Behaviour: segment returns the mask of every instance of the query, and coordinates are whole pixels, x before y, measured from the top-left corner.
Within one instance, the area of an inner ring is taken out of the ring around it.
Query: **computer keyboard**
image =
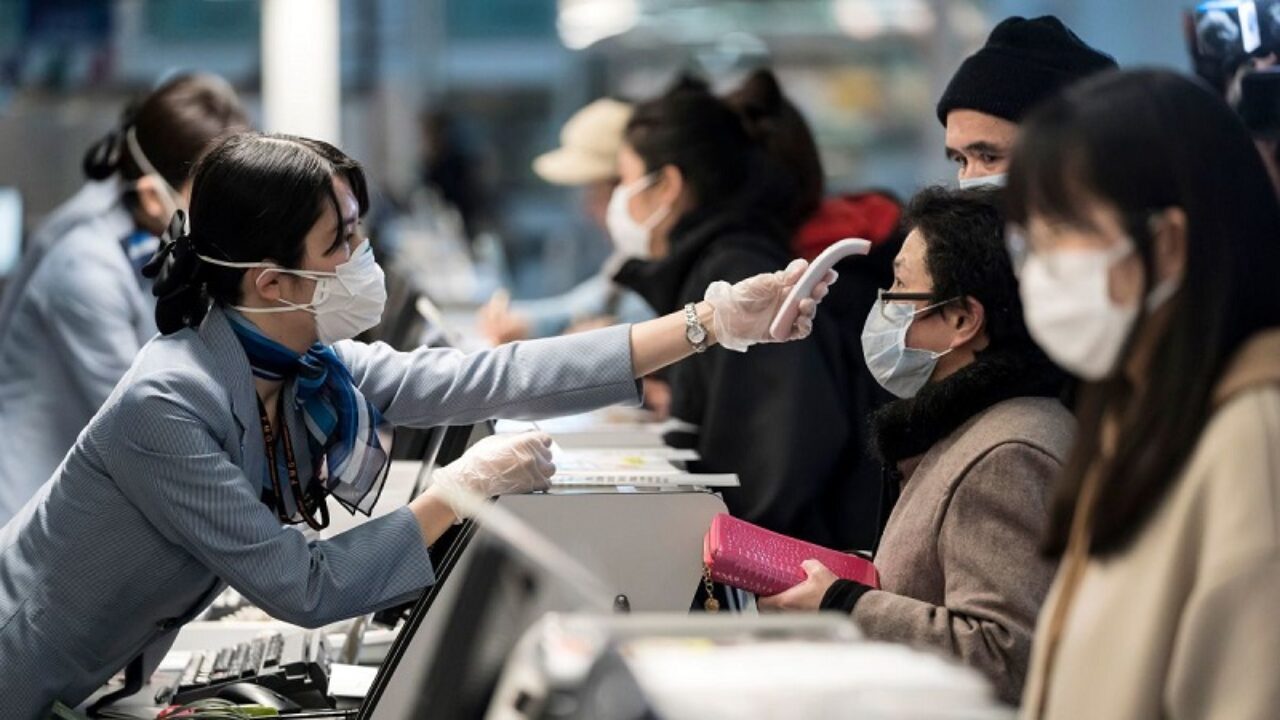
[[[234,646],[222,648],[212,655],[201,653],[194,654],[182,676],[181,685],[189,687],[232,679],[249,678],[260,673],[264,670],[279,666],[283,657],[285,644],[283,635],[279,632]]]
[[[238,682],[255,682],[278,692],[307,708],[333,707],[327,693],[331,659],[323,633],[307,632],[287,637],[280,633],[273,633],[212,651],[193,653],[178,682],[156,694],[156,701],[161,704],[183,704],[217,695],[221,687]]]

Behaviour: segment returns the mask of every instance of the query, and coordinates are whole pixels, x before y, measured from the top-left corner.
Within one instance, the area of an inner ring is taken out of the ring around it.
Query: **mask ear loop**
[[[643,183],[641,187],[637,187],[626,196],[627,203],[638,194],[654,187],[661,181],[660,170],[656,170],[637,180],[637,184]],[[671,206],[663,206],[656,210],[645,220],[639,224],[647,233],[668,217],[671,211]]]
[[[933,304],[914,312],[912,318],[912,322],[923,313],[931,312],[942,308],[966,296],[956,296],[947,300],[941,301]],[[932,351],[920,348],[907,348],[904,344],[904,349],[913,350],[932,353],[935,360],[951,353],[956,348],[949,348],[941,352]]]
[[[196,255],[201,261],[218,266],[236,269],[263,269],[306,278],[316,281],[327,278],[337,278],[337,273],[332,272],[297,270],[282,267],[274,263],[260,262],[245,262],[225,261],[203,255]],[[318,314],[314,308],[314,304],[298,304],[282,299],[277,299],[285,307],[269,308],[255,308],[244,306],[231,306],[237,310],[244,313],[271,314],[299,311],[304,311],[314,315]]]
[[[165,199],[166,210],[170,215],[170,222],[181,210],[178,200],[180,196],[177,192],[149,161],[139,144],[136,137],[136,130],[132,125],[125,131],[125,143],[131,156],[144,173],[157,179],[162,185],[162,195]],[[183,234],[189,233],[189,227],[186,223],[186,216],[184,212],[184,219]]]
[[[949,299],[932,304],[913,312],[913,317],[941,308],[954,302],[961,299],[964,296],[956,296]]]
[[[286,268],[275,263],[265,262],[241,262],[222,260],[201,255],[200,259],[207,263],[234,269],[255,269],[259,268],[273,270],[277,272],[315,280],[326,278],[336,278],[338,273],[327,271],[316,271]]]
[[[632,198],[636,195],[656,185],[659,178],[659,171],[653,171],[643,176],[627,186],[623,186],[622,190],[628,200]]]
[[[1111,250],[1108,257],[1107,270],[1108,275],[1107,290],[1110,294],[1110,270],[1119,262],[1132,254],[1136,254],[1143,266],[1146,282],[1143,289],[1143,300],[1140,300],[1138,313],[1131,323],[1126,337],[1114,365],[1109,371],[1111,379],[1106,382],[1121,383],[1123,387],[1128,387],[1127,381],[1123,379],[1124,373],[1118,371],[1130,356],[1137,341],[1140,329],[1150,315],[1150,311],[1145,300],[1150,290],[1150,280],[1154,275],[1154,259],[1150,250],[1154,234],[1150,224],[1153,218],[1153,212],[1142,213],[1142,220],[1132,217],[1126,222],[1128,235],[1119,246]],[[1143,252],[1134,238],[1140,231],[1148,234],[1147,252]]]

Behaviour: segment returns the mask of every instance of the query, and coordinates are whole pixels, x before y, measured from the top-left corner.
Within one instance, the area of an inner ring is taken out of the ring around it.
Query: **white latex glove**
[[[552,437],[539,431],[517,434],[492,436],[483,439],[471,447],[457,460],[434,472],[431,490],[449,505],[460,519],[471,516],[476,499],[548,489],[550,479],[555,473],[551,449]]]
[[[705,299],[714,309],[713,327],[717,341],[727,349],[742,352],[752,345],[764,342],[776,342],[771,336],[769,328],[789,292],[799,281],[808,266],[807,260],[797,259],[782,271],[754,276],[732,285],[723,281],[715,282],[707,288]],[[829,287],[839,277],[833,269],[816,285],[810,297],[801,301],[798,316],[786,341],[803,339],[811,333],[818,303],[827,295]]]

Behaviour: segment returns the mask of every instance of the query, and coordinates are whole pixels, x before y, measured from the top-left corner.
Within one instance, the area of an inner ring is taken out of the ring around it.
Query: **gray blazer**
[[[435,580],[426,547],[413,514],[405,507],[327,540],[309,541],[297,528],[283,525],[260,498],[265,459],[256,395],[246,357],[223,314],[215,308],[200,328],[151,340],[77,442],[58,472],[0,533],[0,699],[12,718],[36,717],[56,699],[74,706],[145,649],[150,664],[163,654],[177,628],[197,615],[227,583],[280,620],[311,627],[373,611],[410,598]],[[615,403],[640,401],[630,353],[629,329],[624,326],[562,338],[521,343],[469,355],[455,350],[429,348],[401,354],[382,344],[339,343],[335,348],[363,393],[392,424],[419,427],[470,423],[494,417],[531,418],[584,411]],[[300,414],[288,422],[302,466],[309,462]]]
[[[124,183],[116,177],[102,181],[88,181],[73,195],[54,209],[25,241],[21,260],[6,279],[4,295],[0,300],[0,328],[6,327],[22,290],[44,256],[56,243],[70,234],[77,226],[107,213],[120,204]]]
[[[69,219],[65,208],[56,225],[65,231],[65,235],[40,234],[24,259],[23,271],[7,290],[0,318],[0,525],[13,516],[55,470],[80,433],[127,370],[142,345],[156,333],[153,300],[122,248],[121,241],[133,230],[134,220],[117,199],[114,204],[91,215],[86,207]],[[95,187],[87,201],[101,202],[102,189]]]

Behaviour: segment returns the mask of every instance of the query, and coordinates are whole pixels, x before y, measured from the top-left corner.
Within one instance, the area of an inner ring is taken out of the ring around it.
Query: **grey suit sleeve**
[[[309,628],[380,609],[434,582],[433,570],[420,528],[407,506],[327,540],[309,542],[300,531],[283,525],[255,494],[259,483],[251,482],[226,454],[204,417],[218,417],[217,397],[175,398],[173,388],[151,381],[132,387],[116,411],[133,422],[118,423],[108,460],[109,471],[125,495],[166,538],[181,546],[245,596],[277,618]]]
[[[44,287],[44,313],[50,335],[68,359],[65,364],[79,390],[95,408],[102,404],[131,365],[141,346],[132,318],[131,289],[122,285],[122,281],[133,279],[120,277],[91,258],[63,257],[67,252],[50,257],[62,265],[53,275],[40,278],[47,285],[51,277],[57,277],[57,287]]]
[[[630,326],[619,326],[586,333],[510,344],[490,350],[468,354],[453,349],[423,348],[410,352],[398,352],[384,344],[339,343],[334,348],[350,369],[360,390],[393,425],[422,426],[471,423],[493,418],[530,419],[583,412],[618,403],[639,403],[639,385],[634,377],[630,346]]]
[[[1053,566],[1040,557],[1037,549],[1046,516],[1046,488],[1062,467],[1052,456],[1024,444],[1001,444],[975,463],[958,483],[942,522],[937,546],[945,579],[944,606],[877,590],[866,592],[855,606],[853,618],[870,638],[939,649],[984,672],[995,683],[998,693],[1005,701],[1016,702],[1025,679],[1036,618],[1052,579]]]

